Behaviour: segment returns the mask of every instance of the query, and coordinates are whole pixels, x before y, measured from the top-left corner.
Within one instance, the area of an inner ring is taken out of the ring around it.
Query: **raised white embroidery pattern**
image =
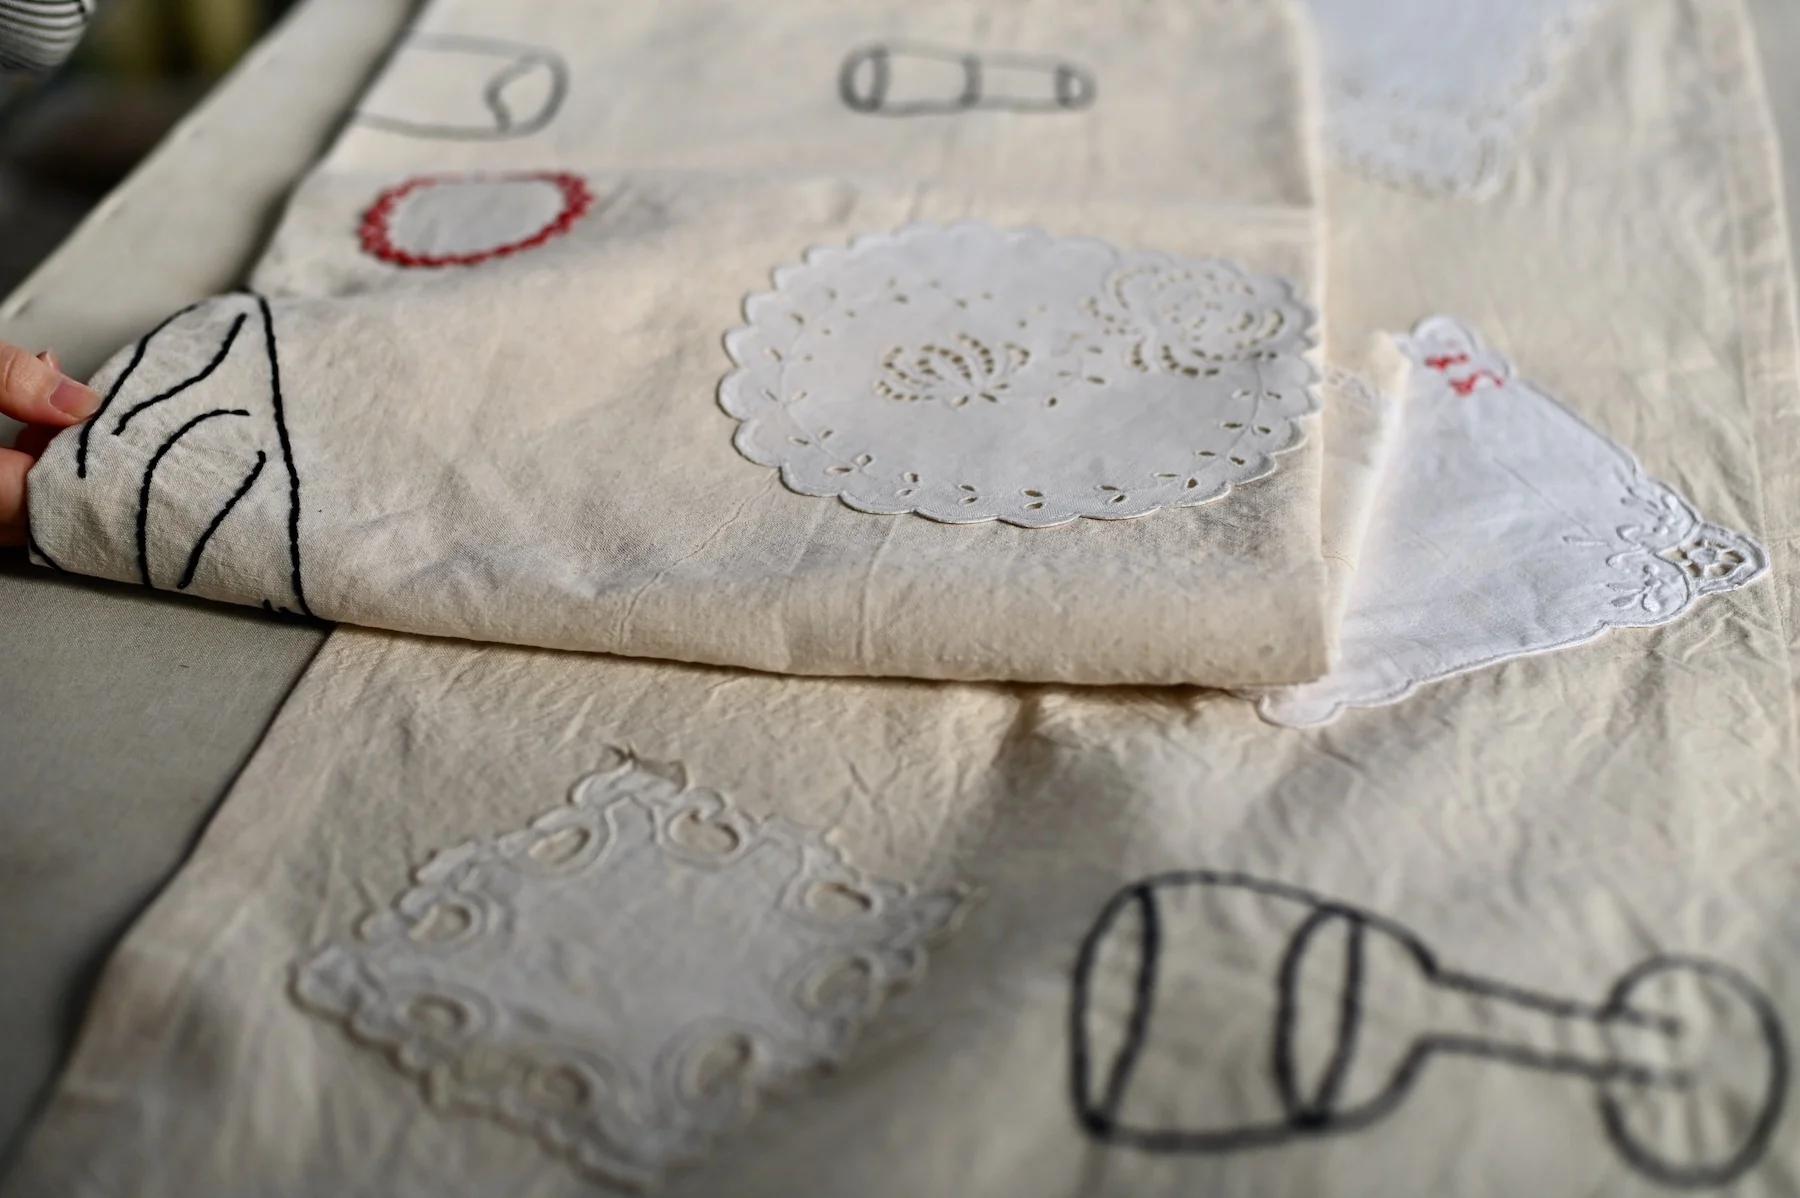
[[[1596,0],[1308,0],[1321,31],[1326,135],[1335,156],[1355,169],[1388,182],[1430,192],[1479,192],[1500,178],[1561,53],[1600,6]]]
[[[295,969],[295,994],[309,1008],[342,1020],[356,1039],[383,1048],[440,1108],[467,1108],[531,1135],[587,1172],[627,1184],[651,1184],[669,1167],[700,1156],[714,1137],[749,1118],[758,1093],[838,1061],[887,994],[922,971],[927,940],[948,928],[965,900],[956,887],[929,891],[866,877],[818,834],[781,819],[745,816],[715,791],[688,787],[682,767],[638,760],[615,751],[605,767],[578,783],[569,801],[518,831],[437,853],[390,908],[370,915],[354,938],[333,943]]]
[[[1703,597],[1744,587],[1767,571],[1767,554],[1750,536],[1703,520],[1683,495],[1644,473],[1636,459],[1551,397],[1514,376],[1512,364],[1453,318],[1433,317],[1399,343],[1414,364],[1408,400],[1402,407],[1392,470],[1384,482],[1350,592],[1337,666],[1323,679],[1262,694],[1258,709],[1271,721],[1298,726],[1327,722],[1347,706],[1373,706],[1398,701],[1426,682],[1590,640],[1613,628],[1660,625],[1684,615]]]
[[[804,495],[835,496],[861,512],[918,514],[950,524],[996,520],[1044,528],[1082,517],[1116,519],[1205,503],[1276,469],[1275,456],[1301,443],[1299,418],[1317,409],[1309,350],[1314,317],[1285,280],[1251,273],[1232,263],[1120,251],[1102,242],[968,224],[943,228],[923,224],[807,253],[804,263],[775,271],[775,290],[746,300],[746,324],[727,335],[726,346],[737,367],[720,385],[720,404],[741,422],[734,444],[750,461],[778,469],[785,486]]]

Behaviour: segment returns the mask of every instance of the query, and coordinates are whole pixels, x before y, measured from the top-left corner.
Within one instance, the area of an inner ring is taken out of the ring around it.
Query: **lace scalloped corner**
[[[735,367],[719,384],[719,405],[739,422],[732,444],[749,461],[777,470],[788,489],[880,515],[916,514],[951,525],[997,521],[1037,529],[1081,519],[1123,519],[1210,502],[1277,469],[1277,457],[1304,442],[1302,419],[1317,410],[1317,372],[1309,359],[1316,316],[1286,279],[1252,273],[1229,261],[1117,250],[1103,241],[965,223],[950,226],[914,225],[808,251],[800,262],[773,271],[774,289],[746,297],[743,325],[727,333],[724,346]]]
[[[332,942],[293,968],[293,994],[306,1009],[341,1022],[356,1041],[380,1048],[441,1109],[467,1109],[524,1132],[587,1174],[631,1185],[653,1184],[666,1170],[702,1156],[715,1138],[750,1118],[759,1095],[840,1060],[889,993],[923,974],[927,944],[952,929],[971,896],[961,885],[929,889],[869,878],[822,835],[781,818],[746,815],[718,792],[690,786],[682,768],[613,750],[604,766],[575,785],[568,802],[517,830],[435,853],[391,906],[368,915],[353,937]]]
[[[1426,683],[1592,641],[1612,629],[1657,626],[1679,619],[1705,597],[1746,587],[1768,573],[1768,552],[1751,536],[1704,519],[1681,493],[1646,474],[1637,459],[1558,401],[1517,376],[1513,364],[1460,320],[1434,315],[1396,341],[1413,365],[1411,400],[1400,409],[1408,458],[1394,463],[1353,581],[1336,668],[1315,682],[1251,693],[1264,720],[1294,727],[1328,723],[1345,709],[1398,703]],[[1421,553],[1445,568],[1418,568]]]

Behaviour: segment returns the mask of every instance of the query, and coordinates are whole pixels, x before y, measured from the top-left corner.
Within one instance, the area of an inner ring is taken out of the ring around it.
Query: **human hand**
[[[27,543],[26,474],[49,442],[60,430],[75,425],[92,415],[101,402],[96,392],[63,374],[55,357],[47,351],[35,356],[25,349],[0,342],[0,414],[26,424],[11,449],[0,447],[0,545],[15,546]]]

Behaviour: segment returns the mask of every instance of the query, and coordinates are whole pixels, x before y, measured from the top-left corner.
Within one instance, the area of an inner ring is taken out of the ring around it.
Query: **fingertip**
[[[64,375],[58,383],[49,400],[51,406],[69,418],[70,422],[78,422],[91,416],[99,407],[101,400],[96,391]]]
[[[26,424],[41,423],[64,427],[90,417],[100,407],[100,397],[89,388],[63,374],[42,357],[15,346],[0,343],[0,413]]]
[[[0,448],[0,546],[18,546],[27,543],[28,515],[26,503],[26,477],[33,463],[32,458],[18,450]]]

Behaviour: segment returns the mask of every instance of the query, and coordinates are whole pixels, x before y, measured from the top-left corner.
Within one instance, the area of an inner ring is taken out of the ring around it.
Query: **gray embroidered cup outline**
[[[354,119],[359,124],[407,136],[430,139],[496,141],[526,137],[544,129],[556,118],[568,94],[570,73],[566,61],[553,50],[530,44],[472,35],[448,34],[418,34],[403,42],[394,55],[397,63],[430,61],[433,78],[448,72],[469,73],[469,85],[481,102],[487,118],[484,123],[446,121],[437,111],[423,111],[410,115],[359,109]],[[516,100],[534,80],[543,92],[532,107],[523,108]]]
[[[1066,60],[1031,54],[967,52],[917,43],[876,43],[853,50],[842,62],[838,77],[839,97],[851,111],[882,116],[945,115],[980,109],[1026,113],[1082,110],[1092,105],[1096,90],[1093,76],[1086,69]]]

